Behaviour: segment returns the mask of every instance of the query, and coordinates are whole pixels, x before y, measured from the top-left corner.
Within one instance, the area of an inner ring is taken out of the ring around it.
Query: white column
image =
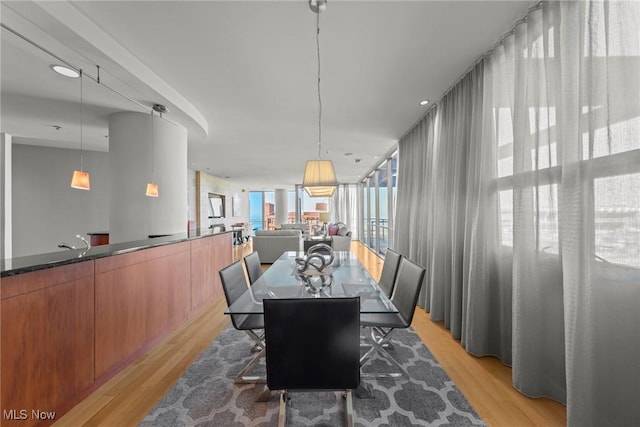
[[[0,247],[0,259],[12,258],[12,139],[11,135],[0,133],[0,172],[1,176],[0,197],[0,236],[2,236]]]
[[[151,113],[122,112],[111,115],[109,121],[109,151],[111,178],[110,211],[110,243],[144,239],[151,235],[171,234],[187,231],[187,132],[185,128],[153,115],[153,150],[152,146]],[[157,183],[159,188],[159,198],[145,196],[146,184],[152,180]],[[152,151],[153,153],[153,177],[152,174]]]
[[[275,219],[276,227],[282,226],[280,225],[288,222],[288,191],[285,189],[275,189]]]

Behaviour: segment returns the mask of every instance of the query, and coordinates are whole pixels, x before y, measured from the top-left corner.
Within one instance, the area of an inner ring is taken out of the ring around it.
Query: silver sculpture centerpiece
[[[328,269],[334,260],[333,248],[327,244],[319,243],[308,249],[306,257],[302,257],[296,258],[296,266],[297,275],[304,283],[309,293],[317,295],[325,288],[330,287],[333,281],[333,277]]]

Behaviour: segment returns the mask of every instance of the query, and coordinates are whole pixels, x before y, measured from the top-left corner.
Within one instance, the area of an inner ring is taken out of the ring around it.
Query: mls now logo
[[[3,410],[3,419],[10,420],[24,420],[28,418],[28,411],[24,409],[20,410],[12,409],[10,410]]]
[[[10,420],[25,420],[30,417],[37,420],[51,420],[55,419],[56,413],[49,411],[33,410],[29,411],[25,409],[12,409],[8,410],[3,410],[3,419]]]

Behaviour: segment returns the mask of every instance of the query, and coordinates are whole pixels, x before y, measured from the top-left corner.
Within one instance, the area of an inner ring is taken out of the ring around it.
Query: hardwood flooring
[[[209,306],[205,311],[165,339],[89,396],[56,422],[54,426],[136,426],[183,373],[229,322],[223,312],[226,307],[226,301],[222,298]],[[566,411],[563,405],[548,399],[531,399],[519,393],[511,384],[511,369],[492,357],[479,358],[468,354],[440,323],[430,321],[427,313],[419,308],[414,317],[412,326],[482,418],[491,426],[527,427],[532,426],[566,426]],[[354,242],[351,248],[375,279],[379,278],[382,267],[382,260],[362,244]],[[240,259],[252,251],[250,242],[234,248],[234,260]]]

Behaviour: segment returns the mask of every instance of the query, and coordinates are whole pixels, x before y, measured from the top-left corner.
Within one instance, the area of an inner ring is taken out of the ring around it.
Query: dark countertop
[[[213,229],[199,229],[187,232],[172,234],[161,237],[97,246],[93,247],[85,252],[80,249],[59,251],[0,260],[0,277],[10,276],[43,269],[111,256],[159,246],[221,234],[230,233],[235,231],[229,227],[217,227]]]

